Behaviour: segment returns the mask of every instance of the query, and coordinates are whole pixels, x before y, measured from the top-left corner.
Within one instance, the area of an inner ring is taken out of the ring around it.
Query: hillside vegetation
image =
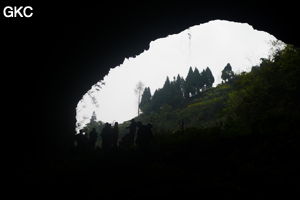
[[[300,62],[299,50],[291,46],[287,46],[284,50],[277,52],[272,59],[262,59],[262,63],[258,66],[252,68],[251,72],[247,73],[236,74],[230,79],[215,87],[211,87],[192,96],[184,99],[180,104],[176,105],[165,103],[161,104],[158,110],[147,110],[136,119],[146,123],[150,122],[154,124],[156,133],[164,132],[173,133],[182,129],[182,120],[184,124],[184,129],[193,128],[201,129],[206,128],[217,127],[229,134],[260,134],[283,133],[297,130],[297,124],[299,123],[300,115],[299,108]]]

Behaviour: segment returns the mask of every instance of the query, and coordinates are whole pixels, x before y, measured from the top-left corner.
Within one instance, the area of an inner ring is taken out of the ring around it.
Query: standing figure
[[[91,151],[95,150],[95,146],[97,139],[97,133],[95,128],[92,128],[94,129],[90,132],[89,137],[89,148]]]
[[[118,122],[115,122],[115,124],[112,130],[112,147],[115,151],[118,147],[118,145],[119,131]]]
[[[120,147],[124,149],[128,149],[127,150],[134,146],[135,135],[136,131],[137,125],[134,119],[132,119],[130,125],[127,127],[125,128],[129,129],[129,133],[127,134],[123,137],[122,138],[119,144],[119,148]]]
[[[144,125],[140,122],[136,123],[138,124],[137,138],[136,142],[138,147],[141,151],[145,152],[145,153],[149,151],[151,147],[151,143],[153,139],[152,129],[152,125],[150,123],[146,125]]]
[[[110,151],[112,147],[112,134],[111,125],[109,123],[105,123],[104,127],[103,128],[101,133],[102,141],[102,149],[105,151]]]
[[[184,133],[185,125],[183,118],[180,122],[180,132],[183,133]]]
[[[88,140],[86,135],[84,134],[82,133],[84,133],[83,130],[80,130],[79,134],[76,135],[76,144],[77,144],[76,146],[78,150],[78,152],[82,153],[85,152],[86,152],[88,144]]]
[[[129,140],[130,145],[134,145],[135,136],[137,125],[137,124],[133,118],[131,121],[131,124],[126,128],[129,128],[128,140]]]

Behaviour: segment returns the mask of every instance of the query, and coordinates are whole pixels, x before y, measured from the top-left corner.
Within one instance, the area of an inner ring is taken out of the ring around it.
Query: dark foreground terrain
[[[100,150],[92,152],[81,153],[74,150],[69,156],[59,160],[54,160],[30,165],[21,172],[22,182],[22,188],[26,190],[25,194],[36,195],[41,192],[45,197],[49,195],[59,196],[63,194],[67,197],[77,197],[83,195],[84,199],[108,197],[133,198],[162,197],[168,198],[181,197],[221,197],[260,198],[267,199],[280,196],[284,198],[297,194],[299,190],[298,162],[299,158],[299,136],[293,133],[284,135],[259,135],[237,136],[223,136],[217,129],[212,129],[202,133],[197,130],[189,130],[183,134],[179,132],[171,136],[157,137],[149,152],[141,152],[137,149],[123,150],[116,152],[104,152]]]

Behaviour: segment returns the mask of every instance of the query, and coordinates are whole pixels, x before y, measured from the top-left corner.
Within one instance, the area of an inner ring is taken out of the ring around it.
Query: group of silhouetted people
[[[110,126],[112,125],[108,123],[105,123],[105,124],[100,135],[102,139],[102,149],[106,151],[115,150],[118,148],[119,131],[118,122],[115,122],[114,127]]]
[[[98,135],[95,129],[94,129],[88,134],[90,135],[83,134],[83,130],[80,130],[79,134],[78,134],[75,136],[76,146],[79,152],[85,152],[90,150],[91,151],[95,150],[96,143],[97,141]]]
[[[113,151],[118,149],[119,147],[124,148],[130,148],[136,146],[139,150],[146,151],[150,148],[151,143],[153,139],[152,129],[152,125],[150,123],[146,125],[139,121],[137,122],[133,119],[132,119],[129,126],[126,127],[129,131],[122,139],[119,144],[119,127],[118,122],[115,122],[114,126],[108,123],[105,123],[103,128],[100,134],[102,141],[102,147],[103,151]],[[91,150],[91,151],[96,149],[96,144],[98,139],[98,135],[95,128],[88,134],[83,134],[82,130],[76,136],[77,149],[80,151],[86,151]]]
[[[131,147],[135,145],[140,149],[140,150],[145,151],[149,150],[151,143],[153,139],[152,129],[152,125],[150,123],[146,125],[143,125],[141,121],[135,122],[134,118],[133,120],[132,118],[130,125],[127,127],[125,128],[129,129],[129,133],[123,137],[122,142],[121,140],[120,145],[126,148],[127,147]]]

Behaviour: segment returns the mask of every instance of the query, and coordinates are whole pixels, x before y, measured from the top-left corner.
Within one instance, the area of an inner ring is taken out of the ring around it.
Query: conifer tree
[[[151,99],[151,94],[150,87],[146,87],[144,90],[143,94],[142,95],[140,104],[140,108],[144,114],[145,113],[148,112],[150,107]]]
[[[172,86],[168,76],[167,76],[166,80],[162,89],[161,97],[162,99],[162,105],[166,104],[170,104],[170,103],[172,96]]]
[[[222,71],[222,73],[221,78],[226,82],[230,81],[234,76],[234,71],[233,73],[232,68],[229,62],[224,68]]]
[[[210,67],[207,67],[204,74],[205,74],[205,79],[204,77],[206,88],[211,88],[214,82],[215,81],[212,73],[210,69],[208,68]]]
[[[202,76],[200,74],[198,69],[196,68],[195,68],[193,77],[194,79],[193,84],[195,91],[196,96],[198,93],[199,95],[200,90],[202,87],[202,81],[203,83],[202,78]]]
[[[189,98],[190,96],[190,95],[194,93],[193,90],[193,79],[194,73],[192,67],[190,67],[189,70],[188,74],[185,80],[185,84],[184,88],[185,94],[184,93],[185,98]]]

